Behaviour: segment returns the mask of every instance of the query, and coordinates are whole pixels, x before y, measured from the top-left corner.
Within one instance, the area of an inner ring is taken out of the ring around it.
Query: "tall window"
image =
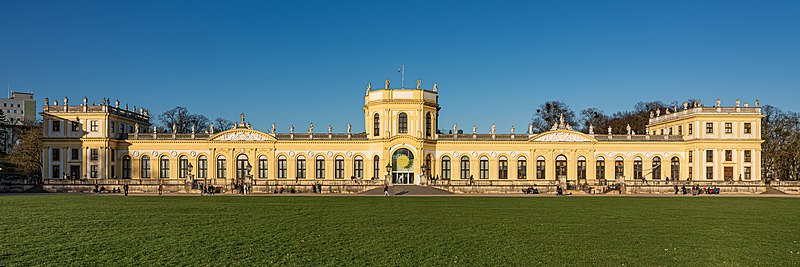
[[[245,179],[249,178],[250,174],[247,168],[249,164],[249,159],[246,155],[242,154],[241,154],[237,156],[236,161],[236,179]],[[252,169],[252,164],[251,167]]]
[[[122,178],[125,179],[130,179],[131,177],[131,160],[130,156],[126,155],[122,157]]]
[[[652,161],[652,178],[655,180],[660,180],[661,178],[661,161],[660,157],[654,157]]]
[[[334,165],[335,169],[334,178],[340,179],[344,178],[344,158],[340,156],[337,156],[335,159]]]
[[[725,133],[728,134],[732,134],[732,123],[725,123]]]
[[[442,162],[441,164],[442,168],[441,173],[441,179],[446,180],[452,179],[451,178],[451,160],[449,156],[445,156],[442,158]]]
[[[223,156],[219,156],[217,159],[217,178],[226,178],[226,169],[227,171],[226,162],[226,158]]]
[[[301,179],[302,179],[306,178],[306,162],[305,157],[301,156],[300,155],[297,159],[296,166],[296,178]]]
[[[622,157],[617,157],[615,161],[615,179],[624,178],[624,161]]]
[[[678,135],[683,135],[683,126],[679,125],[678,128]]]
[[[207,175],[208,169],[207,157],[202,155],[198,157],[197,166],[197,177],[201,179],[204,179],[208,177]]]
[[[566,156],[562,155],[560,155],[556,157],[556,178],[560,180],[565,179],[567,179],[567,160]]]
[[[744,179],[747,180],[751,180],[752,178],[752,174],[751,167],[744,167]]]
[[[90,121],[90,131],[93,132],[97,132],[98,130],[98,122],[96,121]]]
[[[713,150],[706,150],[706,162],[713,162],[713,158],[714,154],[713,155]]]
[[[581,180],[585,180],[586,178],[586,171],[587,167],[586,164],[586,160],[584,157],[580,157],[577,162],[577,171],[578,179]]]
[[[98,154],[98,149],[90,149],[90,160],[95,161],[97,161],[99,157]]]
[[[188,168],[188,157],[185,156],[181,156],[179,159],[179,178],[187,178]]]
[[[276,178],[287,178],[287,166],[288,168],[287,160],[285,156],[279,156],[278,159],[278,177]]]
[[[258,162],[258,177],[261,178],[268,178],[268,161],[267,157],[263,155],[259,157]]]
[[[468,179],[470,175],[470,161],[468,157],[466,156],[462,156],[460,162],[460,178],[463,179]]]
[[[713,179],[714,175],[713,176],[714,168],[710,166],[709,166],[707,167],[706,168],[706,179],[711,180]]]
[[[60,169],[60,165],[52,165],[51,178],[55,179],[59,178],[59,176],[61,173]]]
[[[404,134],[408,132],[408,119],[406,113],[401,112],[398,116],[398,133]]]
[[[691,163],[693,162],[693,151],[689,151],[688,154],[688,162]]]
[[[501,157],[499,161],[498,162],[498,175],[499,179],[508,179],[508,161],[505,157]]]
[[[725,150],[725,160],[728,161],[732,161],[733,159],[732,150]]]
[[[596,160],[596,169],[595,171],[596,179],[600,180],[601,179],[605,179],[605,159],[602,157],[598,157]]]
[[[545,157],[538,157],[536,163],[536,179],[545,179],[546,177],[546,162],[544,158]]]
[[[430,137],[431,135],[432,137],[432,121],[431,114],[429,111],[426,115],[426,136]]]
[[[752,132],[752,124],[750,123],[744,123],[744,134],[751,134]]]
[[[714,130],[713,123],[706,123],[706,133],[711,134],[715,131]]]
[[[688,134],[691,135],[693,134],[693,124],[688,124]]]
[[[79,149],[77,149],[73,148],[72,150],[71,148],[71,160],[79,160]]]
[[[359,178],[359,179],[364,178],[363,173],[363,167],[364,169],[363,163],[363,159],[361,156],[357,156],[354,160],[353,167],[354,172],[353,173],[354,177]]]
[[[380,159],[378,155],[375,155],[373,159],[373,178],[376,179],[380,177]]]
[[[61,150],[57,148],[53,148],[51,151],[51,155],[52,161],[60,161],[60,152]]]
[[[160,157],[159,164],[159,178],[169,178],[169,161],[168,156],[164,155]]]
[[[115,124],[114,122],[110,122],[110,128],[109,126],[111,133],[115,133]],[[124,131],[124,128],[123,129]]]
[[[56,120],[52,121],[52,131],[55,132],[60,132],[60,121],[54,121]]]
[[[479,178],[482,179],[488,179],[489,177],[489,162],[487,157],[481,157],[479,163],[480,170],[479,174]]]
[[[678,157],[673,157],[671,160],[671,175],[673,180],[677,180],[680,179],[680,161]]]
[[[80,126],[79,122],[71,122],[71,129],[73,132],[77,132],[80,131]]]
[[[750,150],[744,150],[744,161],[748,163],[750,163],[752,160],[752,151]]]
[[[98,178],[98,165],[91,165],[90,168],[90,178]]]
[[[151,172],[150,163],[150,157],[145,155],[141,159],[141,178],[150,178],[151,176],[150,170]]]
[[[518,179],[527,179],[527,161],[525,157],[520,157],[518,160],[517,169],[518,173],[517,175]]]
[[[634,179],[643,179],[643,170],[642,159],[638,157],[634,159],[634,170],[633,168],[634,174]]]
[[[375,136],[379,136],[380,134],[380,117],[378,113],[375,113],[373,117],[373,135]]]
[[[318,156],[315,161],[315,178],[320,179],[324,179],[325,177],[325,160],[323,156]]]

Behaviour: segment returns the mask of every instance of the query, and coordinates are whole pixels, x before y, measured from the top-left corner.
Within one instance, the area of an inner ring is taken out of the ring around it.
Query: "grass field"
[[[800,198],[746,198],[700,197],[690,198],[630,197],[506,198],[502,197],[238,197],[143,196],[48,195],[44,196],[0,196],[0,265],[229,265],[499,265],[699,265],[800,265]]]

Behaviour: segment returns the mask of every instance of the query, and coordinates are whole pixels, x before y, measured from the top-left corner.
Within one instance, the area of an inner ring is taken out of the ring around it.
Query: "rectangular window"
[[[55,179],[59,178],[59,175],[61,175],[60,166],[61,165],[53,165],[52,168],[51,178]]]
[[[527,179],[527,161],[523,159],[522,160],[518,160],[518,179]]]
[[[200,158],[199,157],[197,164],[198,165],[197,168],[198,178],[203,179],[207,178],[207,171],[208,167],[207,164],[207,160],[205,156],[204,156]]]
[[[692,180],[693,178],[693,167],[689,167],[688,170],[689,178],[687,179]]]
[[[689,151],[688,154],[688,162],[691,163],[693,162],[693,151]]]
[[[479,163],[480,165],[480,173],[479,178],[482,179],[489,179],[489,164],[488,160],[481,159]]]
[[[747,180],[751,180],[752,178],[752,173],[751,167],[744,167],[744,179]]]
[[[344,159],[338,158],[336,158],[334,163],[335,171],[335,177],[336,179],[340,179],[344,178]]]
[[[603,160],[599,160],[599,158],[596,162],[596,169],[595,173],[596,175],[596,179],[600,180],[601,179],[605,179],[605,161]]]
[[[693,134],[693,124],[689,124],[688,127],[688,134],[691,135]]]
[[[53,148],[51,152],[52,156],[52,161],[60,161],[60,149],[56,148]]]
[[[91,121],[90,124],[90,131],[93,132],[97,132],[98,130],[98,122],[96,121]]]
[[[305,159],[298,159],[296,165],[297,168],[296,173],[296,178],[302,179],[306,178],[306,163]]]
[[[55,132],[60,132],[60,121],[54,121],[56,120],[52,121],[52,131]]]
[[[90,178],[98,178],[98,166],[96,165],[91,165],[90,168]]]
[[[714,175],[713,176],[714,168],[709,166],[710,167],[706,167],[706,179],[711,180],[713,179]]]
[[[115,124],[114,122],[110,122],[110,133],[115,133]]]
[[[98,149],[90,149],[90,160],[93,161],[97,161],[98,159]]]
[[[506,160],[501,160],[500,159],[498,168],[499,174],[499,179],[508,179],[508,161]]]
[[[444,180],[448,180],[451,179],[451,163],[449,159],[449,157],[447,160],[443,160],[442,163],[442,177],[440,177]]]
[[[744,161],[748,163],[752,162],[752,151],[750,150],[744,150]]]
[[[671,127],[669,129],[669,135],[673,135],[673,129],[675,128]]]
[[[536,165],[536,179],[545,179],[546,171],[545,161],[543,160],[537,160]]]
[[[79,149],[76,149],[74,148],[70,150],[71,154],[71,160],[79,160]]]
[[[678,135],[683,135],[683,128],[682,126],[678,126]]]
[[[751,134],[752,132],[752,124],[750,123],[744,123],[744,133],[747,134]]]
[[[725,133],[728,134],[732,134],[732,123],[725,123]]]
[[[354,177],[360,179],[364,178],[363,173],[363,159],[356,159],[354,162],[353,168],[354,170]]]
[[[73,132],[77,132],[80,131],[80,126],[79,122],[71,122],[71,129]]]
[[[713,134],[714,130],[713,123],[706,123],[706,133],[711,134]]]
[[[713,158],[714,156],[713,150],[706,150],[706,162],[713,162]]]
[[[315,162],[315,176],[317,179],[321,179],[325,178],[325,163],[324,159],[318,158],[317,158]]]
[[[259,178],[268,178],[268,160],[265,158],[260,158],[258,162],[258,170]]]
[[[287,160],[284,158],[279,158],[278,161],[278,178],[287,178],[287,169],[288,165],[287,164]]]
[[[217,160],[217,178],[226,178],[226,172],[227,168],[226,163],[226,159],[221,157],[220,156]]]
[[[733,160],[732,150],[725,150],[725,160],[729,162]]]

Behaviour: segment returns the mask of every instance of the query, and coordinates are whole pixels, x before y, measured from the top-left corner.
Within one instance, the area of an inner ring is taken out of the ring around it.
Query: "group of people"
[[[252,185],[248,184],[240,183],[234,183],[232,185],[235,191],[239,191],[237,192],[241,195],[247,195],[251,193],[252,191]]]
[[[95,184],[94,188],[91,192],[95,194],[106,193],[115,193],[113,194],[119,193],[123,193],[124,191],[124,195],[127,196],[129,188],[128,184],[124,184],[121,190],[119,186],[111,189],[112,190],[107,190],[105,186],[100,186],[102,185]]]
[[[686,195],[690,193],[694,196],[694,195],[707,194],[720,194],[720,188],[716,187],[717,186],[711,187],[702,187],[699,185],[694,185],[689,189],[688,190],[684,184],[682,187],[681,185],[680,192],[684,195]],[[679,194],[679,190],[678,185],[674,185],[674,194]]]
[[[540,194],[540,191],[536,188],[533,186],[532,186],[522,190],[524,194]]]
[[[318,182],[313,185],[312,186],[312,192],[315,193],[322,193],[322,184]],[[356,181],[358,181],[357,179]]]

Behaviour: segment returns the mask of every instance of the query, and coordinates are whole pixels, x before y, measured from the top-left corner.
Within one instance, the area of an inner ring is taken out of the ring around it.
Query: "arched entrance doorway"
[[[402,148],[395,151],[392,156],[392,184],[414,184],[414,157],[413,153],[409,150],[405,148]]]

